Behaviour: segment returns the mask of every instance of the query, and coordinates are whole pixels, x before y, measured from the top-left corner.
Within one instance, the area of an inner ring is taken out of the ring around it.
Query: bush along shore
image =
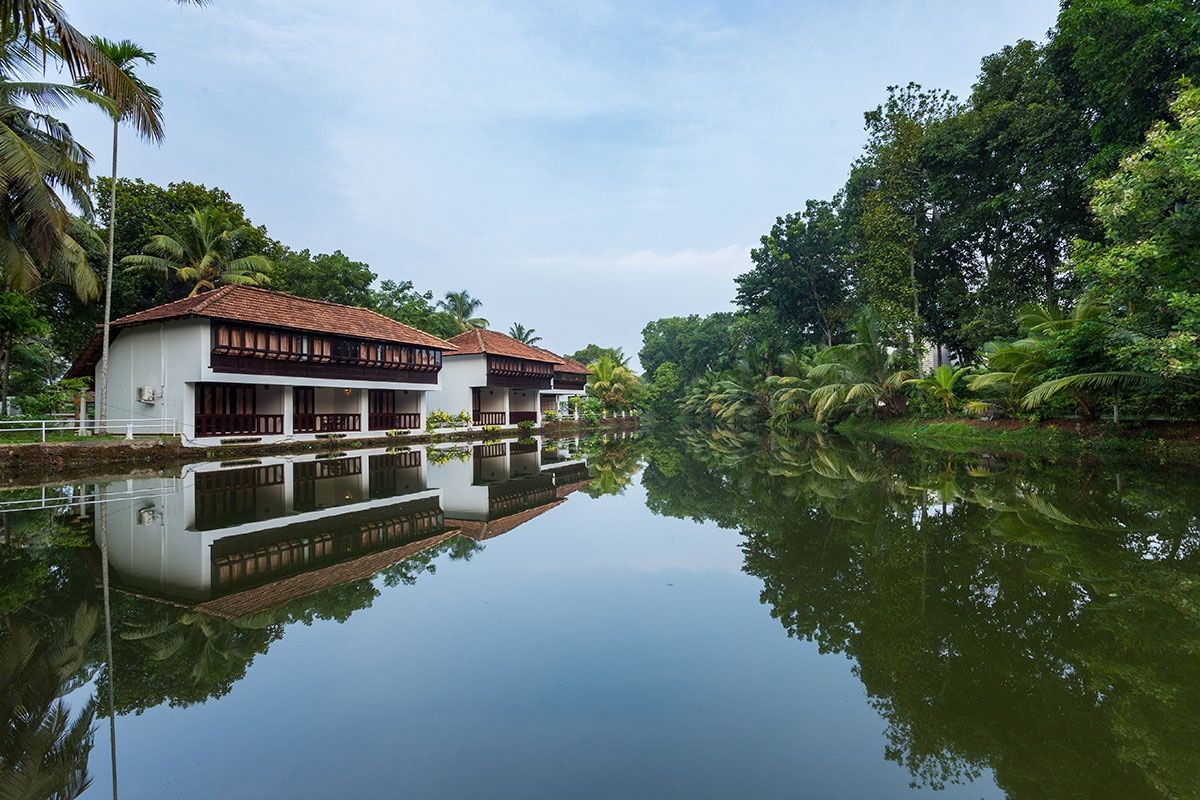
[[[228,440],[223,444],[206,448],[186,447],[176,437],[140,437],[130,440],[102,438],[36,443],[0,445],[0,486],[12,487],[54,482],[124,476],[142,473],[154,474],[179,465],[200,461],[224,461],[270,455],[349,450],[469,441],[507,441],[533,435],[553,438],[583,434],[635,430],[639,424],[638,416],[593,419],[561,420],[539,427],[492,429],[467,428],[455,430],[396,432],[392,435],[368,438],[335,438],[263,444]]]

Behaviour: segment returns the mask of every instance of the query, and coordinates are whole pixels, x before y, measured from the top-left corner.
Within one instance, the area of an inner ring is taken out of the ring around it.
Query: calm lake
[[[1187,798],[1200,794],[1200,483],[1194,474],[1158,465],[1052,463],[885,447],[828,437],[784,439],[668,432],[556,441],[536,439],[193,464],[156,476],[4,492],[0,585],[5,697],[61,698],[74,717],[93,713],[94,739],[63,737],[58,758],[66,782],[86,763],[90,798],[131,798],[547,797],[814,798]],[[4,756],[35,750],[41,742],[7,699]]]

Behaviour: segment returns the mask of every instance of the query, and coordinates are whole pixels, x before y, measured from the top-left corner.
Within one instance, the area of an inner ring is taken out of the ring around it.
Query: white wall
[[[359,391],[353,389],[348,393],[342,388],[317,387],[314,392],[315,414],[358,414],[361,401]]]
[[[443,356],[443,365],[440,374],[441,390],[430,392],[428,396],[428,410],[455,414],[464,411],[470,414],[472,407],[471,388],[485,386],[487,381],[486,356],[482,354],[457,356]]]
[[[509,411],[516,411],[531,412],[538,410],[538,390],[530,389],[510,389],[510,396]]]
[[[124,328],[115,333],[110,349],[107,412],[107,419],[132,419],[143,421],[134,429],[138,434],[179,433],[187,440],[194,439],[195,385],[199,381],[255,385],[259,413],[287,415],[291,401],[283,399],[293,385],[317,387],[317,413],[359,413],[365,406],[365,389],[407,390],[412,400],[404,404],[404,410],[420,411],[425,393],[439,394],[440,383],[424,384],[389,381],[360,381],[214,372],[210,366],[211,343],[211,322],[205,319],[183,319]],[[152,387],[157,400],[150,405],[137,400],[138,387]],[[475,367],[481,376],[486,373],[485,357],[477,356]],[[469,387],[462,402],[453,411],[470,410]],[[110,433],[124,433],[124,423],[107,426]],[[356,390],[349,395],[341,391],[348,386]],[[277,440],[284,437],[261,437],[265,440]]]
[[[108,419],[131,419],[157,421],[157,425],[135,428],[138,433],[171,433],[171,420],[178,420],[181,431],[190,436],[192,432],[194,411],[191,388],[187,385],[199,379],[203,366],[207,365],[209,349],[209,322],[202,320],[181,320],[122,329],[110,344],[108,392],[106,406]],[[151,387],[156,391],[156,401],[153,405],[137,401],[137,387]],[[123,432],[124,426],[110,426],[110,432]]]

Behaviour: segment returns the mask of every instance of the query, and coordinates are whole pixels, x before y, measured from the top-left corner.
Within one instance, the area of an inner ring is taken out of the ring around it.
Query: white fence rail
[[[108,503],[123,500],[160,499],[172,493],[174,487],[168,484],[155,487],[129,488],[123,489],[107,488],[98,492],[90,491],[76,492],[73,487],[57,486],[40,486],[40,496],[15,499],[0,499],[0,512],[43,510],[57,510],[78,505],[88,505]]]
[[[55,418],[30,420],[26,419],[0,420],[0,436],[10,433],[38,433],[42,443],[46,442],[49,433],[73,432],[78,435],[95,434],[111,431],[122,432],[128,439],[138,432],[175,436],[179,430],[175,419],[108,419],[101,423],[91,419],[84,421],[70,417],[57,417]],[[104,431],[98,430],[102,424]]]

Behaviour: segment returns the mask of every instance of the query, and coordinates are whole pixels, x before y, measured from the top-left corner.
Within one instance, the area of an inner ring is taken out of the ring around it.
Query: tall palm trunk
[[[97,431],[103,433],[107,419],[109,347],[114,259],[116,203],[116,186],[118,167],[118,149],[119,117],[114,116],[109,216],[107,248],[108,252],[105,285],[105,297],[102,338],[102,352],[100,364],[100,373],[96,395],[96,409]]]

